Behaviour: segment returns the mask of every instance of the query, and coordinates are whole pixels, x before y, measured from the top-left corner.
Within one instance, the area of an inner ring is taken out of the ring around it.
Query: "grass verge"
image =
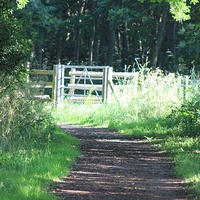
[[[6,152],[0,152],[0,200],[8,200],[13,199],[17,200],[30,199],[40,199],[44,200],[56,198],[53,195],[48,193],[48,191],[53,182],[64,176],[69,173],[70,166],[74,161],[74,160],[79,154],[78,147],[79,141],[63,132],[58,128],[54,127],[53,132],[46,137],[38,139],[39,138],[31,138],[27,143],[27,145],[23,145],[23,148],[20,148],[14,152],[10,151]]]

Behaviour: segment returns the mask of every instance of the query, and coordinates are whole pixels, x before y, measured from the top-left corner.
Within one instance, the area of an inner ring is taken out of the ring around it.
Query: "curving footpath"
[[[185,190],[183,181],[175,177],[172,170],[173,166],[172,162],[166,155],[150,145],[146,140],[136,138],[132,136],[127,136],[121,135],[108,129],[102,128],[85,127],[74,125],[66,125],[59,125],[65,131],[82,141],[81,147],[82,155],[78,157],[77,161],[72,167],[70,174],[57,183],[55,188],[51,192],[55,194],[62,199],[71,200],[183,200],[187,199],[187,191]]]

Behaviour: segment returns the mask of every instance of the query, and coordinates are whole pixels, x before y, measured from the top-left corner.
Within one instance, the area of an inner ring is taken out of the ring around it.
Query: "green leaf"
[[[178,47],[183,48],[186,46],[186,42],[184,41],[180,41]]]
[[[26,4],[27,4],[29,0],[17,0],[18,6],[19,10],[20,9],[24,8]]]

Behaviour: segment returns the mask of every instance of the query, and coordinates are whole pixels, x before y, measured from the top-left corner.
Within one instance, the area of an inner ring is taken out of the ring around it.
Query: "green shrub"
[[[73,163],[75,158],[79,155],[78,147],[79,141],[65,133],[55,126],[53,119],[50,112],[50,107],[34,98],[34,95],[31,91],[29,86],[25,83],[20,82],[10,76],[3,81],[5,87],[0,89],[1,96],[0,97],[0,164],[1,168],[0,173],[0,199],[4,200],[13,199],[42,199],[46,200],[55,199],[54,196],[48,193],[49,190],[54,181],[58,180],[69,172],[69,166]]]
[[[184,103],[181,107],[176,109],[167,117],[166,122],[166,123],[169,128],[172,128],[177,127],[177,134],[179,134],[182,136],[191,136],[193,137],[200,136],[200,100],[195,100],[194,98],[194,100],[187,102]]]
[[[5,91],[1,94],[0,101],[0,146],[1,150],[8,150],[14,147],[19,148],[27,143],[26,142],[32,138],[38,139],[42,137],[46,137],[45,133],[46,133],[48,128],[51,127],[52,121],[50,114],[44,111],[44,107],[42,103],[35,99],[34,98],[33,94],[30,93],[29,87],[25,84],[17,83],[17,80],[15,85],[6,84],[10,86],[2,90]],[[9,80],[12,80],[15,82],[15,78]]]

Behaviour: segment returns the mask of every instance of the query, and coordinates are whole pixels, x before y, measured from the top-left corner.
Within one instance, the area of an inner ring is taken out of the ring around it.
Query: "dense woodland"
[[[190,14],[191,18],[185,21],[182,13],[176,12],[176,21],[173,16],[173,11],[170,7],[170,2],[152,2],[148,0],[143,2],[130,0],[81,0],[77,1],[71,0],[30,0],[23,9],[16,9],[16,1],[11,0],[7,1],[1,1],[1,26],[6,28],[1,29],[1,46],[8,46],[12,47],[12,41],[5,41],[5,37],[9,37],[13,40],[17,37],[17,47],[15,43],[15,48],[20,49],[24,43],[31,48],[25,52],[18,50],[13,54],[21,53],[15,56],[14,64],[26,57],[22,53],[30,53],[29,60],[32,64],[32,68],[40,68],[50,66],[57,63],[66,64],[91,65],[104,65],[113,66],[116,71],[122,71],[128,67],[132,70],[137,70],[135,59],[142,65],[146,64],[150,67],[154,68],[158,67],[165,71],[187,73],[194,65],[197,72],[200,67],[200,60],[199,56],[200,48],[200,41],[199,22],[200,8],[199,3],[195,4],[191,4]],[[0,62],[9,62],[7,59]]]

